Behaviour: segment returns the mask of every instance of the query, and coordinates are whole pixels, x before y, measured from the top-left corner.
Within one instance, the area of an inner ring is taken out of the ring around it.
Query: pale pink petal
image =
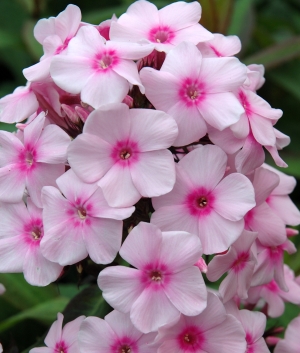
[[[20,172],[19,165],[15,164],[10,164],[0,169],[0,201],[5,202],[17,202],[21,201],[25,190],[25,175]]]
[[[243,147],[245,140],[243,139],[237,139],[234,135],[230,128],[227,128],[221,131],[212,127],[208,126],[208,134],[211,141],[216,145],[222,148],[226,153],[231,154],[235,153]]]
[[[111,353],[111,344],[115,341],[116,337],[115,333],[113,331],[107,322],[97,317],[87,317],[82,323],[78,336],[78,340],[80,352],[85,353],[99,353],[100,349],[104,353]]]
[[[133,304],[138,298],[141,294],[145,286],[141,282],[141,272],[135,269],[121,266],[114,266],[112,267],[108,267],[101,271],[98,278],[98,284],[100,288],[103,292],[102,294],[105,300],[113,307],[117,310],[125,313],[129,312]]]
[[[55,182],[57,178],[63,174],[65,170],[65,164],[52,164],[36,163],[33,170],[27,174],[26,183],[27,189],[29,194],[33,201],[38,207],[42,207],[41,196],[41,191],[44,186],[55,186],[56,184]]]
[[[6,96],[0,99],[0,121],[7,123],[13,123],[22,121],[32,115],[38,108],[38,102],[36,97],[34,93],[30,88],[31,87],[25,86],[27,87],[18,87],[13,93]]]
[[[228,315],[224,321],[214,329],[209,330],[205,332],[205,340],[203,343],[203,350],[207,352],[225,352],[244,353],[246,349],[246,345],[245,334],[243,329],[240,323],[232,316]]]
[[[186,107],[183,103],[179,101],[174,105],[166,112],[170,115],[175,119],[178,126],[178,136],[172,145],[177,146],[183,146],[193,142],[197,141],[201,138],[206,135],[207,131],[207,127],[205,121],[201,115],[196,105],[190,107]]]
[[[194,316],[199,314],[205,309],[206,305],[207,293],[205,284],[203,279],[201,273],[198,268],[194,266],[168,276],[171,283],[167,283],[164,287],[165,293],[171,302],[182,314],[190,316]]]
[[[232,131],[235,137],[239,139],[243,139],[247,137],[249,134],[249,129],[250,129],[249,125],[249,121],[245,113],[243,114],[242,114],[238,122],[237,122],[229,127]]]
[[[225,172],[227,161],[227,157],[225,153],[217,146],[208,145],[200,147],[189,153],[179,162],[180,167],[190,172],[188,174],[190,179],[194,184],[195,187],[204,187],[207,191],[211,191],[219,182],[223,176]]]
[[[265,158],[265,154],[263,149],[261,145],[254,139],[252,135],[249,135],[246,140],[244,145],[241,151],[237,155],[235,161],[235,165],[238,172],[243,174],[247,174],[251,172],[255,169],[261,166],[264,162]]]
[[[146,96],[156,109],[166,112],[175,104],[178,102],[178,90],[180,86],[180,83],[178,79],[170,73],[156,70],[148,67],[144,67],[140,72],[141,80],[145,88],[145,92]]]
[[[176,31],[190,26],[198,23],[201,17],[201,7],[199,3],[195,1],[191,3],[186,3],[181,1],[179,2],[170,4],[159,10],[158,12],[161,25],[167,25],[171,27]]]
[[[300,342],[299,337],[300,317],[297,317],[291,321],[288,326],[285,333],[285,337],[284,340],[280,340],[276,346],[274,352],[275,353],[297,353],[299,346]]]
[[[242,324],[245,330],[246,334],[250,335],[253,341],[255,341],[263,336],[266,326],[266,317],[263,313],[255,311],[249,312],[251,311],[245,310],[240,310],[238,319]]]
[[[34,28],[34,36],[36,39],[40,44],[43,44],[43,42],[48,36],[56,34],[55,33],[55,18],[53,17],[49,17],[51,18],[45,19],[45,18],[38,21]]]
[[[32,285],[37,286],[46,286],[51,283],[55,281],[59,276],[63,269],[63,267],[56,263],[50,261],[45,258],[42,254],[39,246],[36,246],[29,248],[24,259],[24,264],[23,268],[24,276],[27,282]]]
[[[53,348],[55,348],[57,343],[61,340],[62,332],[62,324],[64,316],[60,313],[57,314],[57,319],[52,325],[44,341],[47,346]]]
[[[126,166],[115,164],[105,175],[98,183],[101,188],[106,199],[109,205],[113,207],[127,207],[131,206],[137,202],[141,197],[141,195],[135,186],[133,182],[129,167],[126,164]]]
[[[124,25],[120,23],[119,22],[119,21],[123,19],[123,15],[124,16],[128,19],[128,18],[127,14],[123,14],[118,20],[118,22],[114,22],[111,23],[110,31],[109,34],[110,38],[112,41],[123,42],[138,42],[145,39],[146,36],[144,31],[143,30],[142,25],[144,28],[144,25],[140,19],[138,21],[138,25],[135,27],[130,27],[126,26],[126,24],[127,20],[124,21],[125,23]],[[129,19],[130,23],[132,19]],[[157,17],[156,15],[157,19],[158,21],[158,15]]]
[[[23,232],[24,228],[24,224],[30,223],[30,216],[23,201],[17,203],[1,204],[1,221],[0,234],[0,238],[12,237]]]
[[[203,41],[209,40],[213,38],[213,34],[207,30],[201,25],[198,23],[196,24],[195,24],[177,31],[175,36],[172,40],[171,42],[173,46],[175,46],[183,42],[183,41],[187,41],[192,43],[195,45]],[[163,50],[167,51],[166,49]]]
[[[230,271],[222,282],[219,287],[219,292],[222,297],[224,303],[228,302],[231,299],[236,295],[237,295],[238,282],[238,278],[234,272],[232,271]]]
[[[215,93],[226,92],[232,91],[238,88],[242,85],[246,78],[247,71],[246,66],[241,63],[237,58],[204,58],[202,61],[200,76],[201,81],[205,82],[205,87],[207,92],[211,93]]]
[[[255,114],[252,114],[250,119],[249,120],[252,132],[255,139],[262,145],[272,146],[276,143],[276,139],[272,123],[271,121],[265,118]]]
[[[166,72],[171,74],[175,77],[182,80],[186,79],[188,77],[199,77],[202,60],[202,56],[196,46],[190,43],[183,42],[170,51],[166,57],[161,69],[161,72]],[[180,4],[184,6],[189,4],[181,2]],[[177,3],[170,5],[171,7]],[[195,1],[193,4],[197,4]],[[168,6],[164,8],[165,10]]]
[[[197,218],[191,216],[188,210],[185,206],[179,206],[173,205],[175,206],[165,206],[158,209],[152,214],[151,218],[151,222],[159,227],[164,231],[185,231],[194,234],[199,235],[198,222]]]
[[[130,319],[129,313],[125,314],[120,312],[116,310],[114,310],[105,316],[105,320],[110,326],[118,337],[120,339],[121,339],[125,336],[129,336],[132,340],[137,341],[144,335],[134,327]],[[140,340],[138,343],[140,344]]]
[[[237,285],[238,283],[237,289],[237,293],[238,297],[242,299],[246,299],[248,298],[248,294],[247,293],[249,288],[250,288],[252,276],[254,271],[255,265],[255,261],[253,256],[253,261],[248,261],[244,263],[244,265],[243,269],[239,273],[235,274],[237,277]]]
[[[216,57],[226,56],[224,57],[232,56],[240,52],[241,48],[241,42],[238,37],[233,35],[229,36],[225,36],[218,33],[214,33],[214,38],[208,42],[200,43],[197,46],[203,55],[209,57]]]
[[[124,60],[120,59],[118,63],[112,70],[116,73],[121,77],[125,79],[130,83],[134,85],[140,86],[138,87],[143,95],[145,93],[145,89],[140,79],[138,72],[136,63],[130,60]],[[118,100],[112,100],[114,99],[107,98],[107,103],[116,102],[118,102]],[[125,90],[125,86],[127,89],[130,89],[128,85],[123,84]],[[108,79],[113,80],[113,77]],[[105,87],[106,91],[108,87]]]
[[[122,234],[122,222],[117,220],[111,219],[104,219],[106,218],[98,219],[91,219],[91,225],[87,232],[83,233],[84,241],[88,252],[91,259],[96,263],[107,264],[112,262],[116,256],[121,246]]]
[[[34,348],[29,351],[31,353],[53,353],[53,349],[52,348],[44,347],[36,347],[38,348]]]
[[[244,110],[242,106],[233,93],[229,92],[223,92],[219,93],[207,94],[203,100],[198,107],[200,113],[207,123],[217,129],[222,130],[230,126],[238,121],[241,116],[244,112]]]
[[[255,190],[255,200],[257,205],[259,205],[264,202],[268,198],[271,193],[278,185],[280,180],[278,176],[278,175],[271,171],[264,168],[258,168],[255,172],[253,182],[253,186]]]
[[[181,232],[178,231],[174,232],[163,232],[163,236],[160,255],[161,259],[167,264],[169,264],[169,268],[172,268],[172,272],[175,273],[186,269],[190,266],[192,266],[198,261],[202,254],[202,250],[201,245],[199,238],[195,235],[185,232]]]
[[[263,164],[263,168],[270,170],[278,175],[278,176],[280,180],[279,185],[273,190],[272,194],[275,195],[286,195],[291,193],[294,189],[296,185],[296,179],[292,176],[286,174],[275,168],[274,168],[267,164]]]
[[[28,124],[24,130],[24,144],[27,144],[31,146],[35,146],[39,139],[44,128],[45,120],[45,113],[41,112],[35,119]]]
[[[278,195],[272,195],[268,198],[267,202],[269,205],[274,211],[284,222],[286,224],[294,226],[298,225],[300,222],[300,213],[298,209],[289,197],[290,196]]]
[[[284,301],[282,299],[278,294],[268,290],[263,290],[263,292],[262,296],[266,301],[268,304],[268,315],[272,318],[280,317],[283,314],[285,307]]]
[[[130,317],[132,322],[141,332],[146,333],[157,331],[159,327],[160,327],[173,321],[179,317],[180,313],[170,301],[162,289],[158,290],[153,290],[151,286],[147,287],[144,290],[138,298],[133,304],[130,313]],[[199,271],[198,269],[195,270]]]
[[[177,125],[173,118],[169,115],[163,112],[154,110],[146,109],[129,109],[130,129],[130,139],[138,143],[139,149],[141,152],[157,150],[164,149],[170,147],[173,143],[178,133]]]
[[[48,78],[50,71],[50,67],[52,59],[52,57],[47,57],[36,64],[24,69],[23,70],[23,74],[26,79],[31,82],[37,82],[42,81]]]
[[[81,12],[79,7],[75,5],[71,4],[69,4],[64,11],[63,11],[56,17],[55,26],[56,33],[60,36],[63,41],[68,38],[73,37],[76,33],[80,24],[81,20]]]
[[[284,161],[279,155],[277,148],[273,146],[264,146],[268,151],[271,155],[273,159],[277,166],[283,168],[287,168],[288,166],[286,162],[284,162]]]
[[[79,317],[72,321],[67,323],[63,328],[62,335],[62,340],[64,340],[67,344],[71,346],[72,344],[72,351],[73,351],[77,352],[76,347],[78,350],[77,343],[79,330],[82,323],[85,318],[85,316],[79,316]],[[70,347],[69,350],[70,352]]]
[[[234,173],[229,175],[225,178],[218,184],[214,190],[214,194],[215,198],[213,206],[214,210],[227,219],[233,221],[237,221],[243,218],[247,212],[255,206],[255,199],[254,190],[252,185],[248,178],[238,173]]]
[[[199,231],[199,235],[203,248],[203,254],[211,254],[225,251],[240,236],[244,227],[244,223],[243,219],[239,221],[235,222],[226,219],[221,216],[216,212],[212,211],[207,217],[200,217],[198,221]]]
[[[24,149],[24,147],[21,141],[12,133],[5,131],[0,131],[0,143],[1,149],[0,162],[1,167],[6,166],[4,165],[18,163],[19,161],[19,155]]]
[[[268,246],[276,246],[282,244],[286,239],[285,225],[281,219],[274,213],[268,205],[264,202],[259,206],[250,211],[250,215],[247,214],[246,223],[248,228],[254,231],[258,232],[258,238],[263,245]]]
[[[130,167],[130,172],[133,184],[141,195],[145,197],[153,197],[165,194],[171,191],[174,185],[176,176],[175,171],[175,165],[171,151],[165,150],[160,150],[158,151],[153,151],[141,153],[139,161]]]
[[[130,60],[137,60],[147,56],[148,55],[153,51],[154,47],[152,44],[140,43],[121,42],[107,41],[106,44],[106,48],[111,49],[115,49],[121,59]],[[137,71],[137,67],[135,70]]]
[[[51,124],[51,125],[46,126],[39,139],[38,143],[36,147],[38,151],[37,162],[51,163],[52,164],[65,163],[67,158],[67,147],[71,141],[69,136],[62,129],[55,125]]]
[[[81,180],[88,183],[93,183],[99,180],[102,176],[106,174],[108,170],[112,167],[113,161],[110,156],[111,150],[111,146],[107,142],[102,140],[95,136],[85,133],[80,135],[69,145],[68,150],[68,160],[72,169]]]
[[[91,59],[87,58],[79,57],[67,56],[60,55],[53,58],[50,69],[50,73],[53,80],[59,87],[70,93],[79,94],[89,79],[94,73],[92,65]],[[72,80],[69,78],[72,77]]]
[[[217,255],[209,262],[208,267],[207,274],[206,274],[208,279],[213,282],[217,281],[222,275],[230,269],[235,260],[237,256],[237,251],[232,246],[229,251],[224,255]]]
[[[133,228],[124,242],[120,250],[120,254],[127,262],[140,269],[142,269],[146,263],[151,263],[160,257],[160,249],[162,245],[162,234],[160,230],[157,226],[144,222],[140,222],[137,226]]]
[[[26,254],[28,248],[26,243],[24,243],[22,236],[15,236],[8,238],[4,238],[0,240],[0,271],[3,273],[14,273],[23,272],[23,268],[24,258]]]

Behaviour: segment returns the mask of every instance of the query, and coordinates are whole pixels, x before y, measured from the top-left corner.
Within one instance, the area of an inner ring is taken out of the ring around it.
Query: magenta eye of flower
[[[167,32],[163,31],[158,31],[155,36],[155,41],[158,43],[163,43],[168,40],[169,34]]]
[[[121,346],[121,347],[119,351],[119,353],[131,353],[131,349],[128,345],[125,345]]]
[[[36,226],[36,227],[33,228],[31,232],[31,235],[34,240],[38,240],[42,237],[42,233],[43,233],[41,228]]]
[[[82,207],[81,207],[77,209],[77,212],[80,219],[83,220],[86,218],[87,214],[86,209],[85,209]]]
[[[150,32],[148,37],[150,41],[157,43],[161,43],[170,42],[170,41],[174,36],[174,32],[167,26],[158,26],[160,27],[153,28]]]
[[[104,70],[108,68],[112,63],[112,58],[109,56],[106,55],[102,57],[99,61],[99,67]]]
[[[196,338],[194,334],[186,333],[183,338],[183,339],[185,342],[186,343],[192,345],[196,342]]]
[[[152,281],[156,282],[160,282],[162,279],[162,274],[161,272],[156,270],[157,271],[153,271],[150,273],[150,277]]]
[[[121,151],[120,154],[120,158],[124,160],[128,159],[130,158],[132,153],[130,149],[125,149]]]
[[[198,201],[196,201],[198,206],[201,208],[203,208],[207,206],[208,202],[207,198],[205,196],[201,196],[201,197],[196,200]]]

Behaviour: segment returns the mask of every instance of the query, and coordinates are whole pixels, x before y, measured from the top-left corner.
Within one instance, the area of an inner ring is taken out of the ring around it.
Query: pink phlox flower
[[[255,193],[256,206],[245,215],[245,227],[246,229],[258,232],[258,239],[263,245],[268,247],[277,246],[283,244],[287,239],[285,227],[285,224],[271,208],[266,201],[270,194],[279,184],[279,178],[277,174],[272,171],[262,167],[256,169],[253,178],[252,176]]]
[[[26,189],[33,201],[37,206],[41,207],[41,190],[44,185],[55,185],[55,180],[64,173],[66,158],[66,151],[70,141],[69,136],[59,127],[52,124],[45,126],[45,115],[42,111],[24,130],[24,140],[20,141],[14,134],[4,131],[0,131],[0,143],[1,147],[0,170],[0,201],[7,202],[20,202]]]
[[[286,265],[284,265],[284,278],[288,291],[283,291],[273,279],[270,283],[255,287],[251,287],[248,292],[249,297],[247,301],[254,304],[258,303],[259,299],[262,298],[268,305],[267,313],[271,317],[278,317],[282,315],[285,307],[284,302],[288,302],[299,305],[300,303],[300,286],[295,280],[295,276],[293,271]]]
[[[142,0],[134,3],[128,8],[126,13],[121,16],[117,21],[112,23],[110,31],[110,38],[115,41],[132,42],[137,42],[145,40],[153,44],[156,50],[167,52],[173,47],[184,41],[188,41],[194,44],[214,38],[212,34],[199,24],[201,13],[201,7],[199,3],[195,1],[191,3],[187,3],[182,1],[178,1],[159,10],[155,5],[147,1]]]
[[[79,345],[81,353],[94,353],[98,352],[115,353],[131,353],[135,352],[156,353],[158,344],[154,342],[157,332],[144,334],[134,327],[131,321],[128,313],[126,314],[114,310],[105,317],[104,320],[96,317],[89,317],[84,320],[81,325],[78,337]]]
[[[246,75],[246,67],[236,58],[203,58],[200,52],[194,44],[183,42],[168,53],[160,71],[147,67],[143,68],[140,72],[141,79],[146,89],[146,96],[154,106],[155,108],[166,112],[172,116],[177,122],[179,129],[179,133],[177,138],[174,143],[175,146],[183,146],[198,140],[207,133],[207,124],[211,125],[217,129],[222,130],[237,122],[244,111],[243,107],[235,96],[231,91],[235,90],[245,81]]]
[[[31,115],[37,110],[39,105],[36,97],[29,84],[25,86],[21,86],[16,88],[13,93],[6,96],[0,99],[0,121],[7,123],[13,123],[22,121],[26,119]]]
[[[43,212],[45,233],[41,243],[41,248],[45,257],[52,261],[57,262],[64,266],[73,264],[82,260],[89,255],[94,262],[105,264],[112,262],[120,248],[122,236],[122,219],[128,218],[134,212],[134,207],[122,208],[112,208],[107,203],[100,188],[95,184],[84,184],[71,169],[56,180],[56,182],[60,190],[51,186],[44,187],[42,191],[42,198],[44,209],[44,214]]]
[[[185,353],[207,352],[212,353],[226,352],[245,353],[246,347],[245,334],[241,324],[236,318],[231,315],[227,315],[224,306],[215,294],[208,292],[207,305],[206,309],[199,315],[193,317],[189,316],[181,315],[178,321],[174,322],[159,329],[157,340],[160,345],[158,349],[158,353],[172,352]]]
[[[206,145],[195,149],[180,160],[176,167],[176,182],[172,191],[165,195],[151,199],[155,210],[150,220],[164,231],[177,230],[186,231],[199,236],[203,247],[204,254],[211,254],[227,250],[229,246],[237,240],[244,228],[244,215],[255,206],[253,187],[248,178],[238,173],[233,173],[223,178],[227,167],[227,156],[218,146]]]
[[[48,19],[43,19],[39,20],[34,29],[34,35],[38,42],[43,45],[44,53],[40,60],[40,62],[23,70],[23,73],[27,80],[32,82],[43,81],[49,76],[50,70],[50,66],[52,59],[55,55],[65,55],[69,42],[76,34],[80,26],[81,20],[81,12],[78,6],[71,4],[55,18],[51,17]]]
[[[95,26],[99,32],[101,36],[105,38],[106,40],[110,40],[111,39],[109,35],[111,24],[112,22],[116,22],[117,20],[117,18],[115,14],[114,14],[111,19],[106,20],[102,22],[97,26]]]
[[[300,328],[300,316],[298,316],[290,322],[286,330],[284,339],[279,341],[276,346],[274,350],[274,353],[297,353],[299,352],[300,342],[300,334],[299,336]]]
[[[263,313],[256,311],[243,310],[239,310],[235,302],[232,300],[225,304],[226,312],[234,316],[241,324],[245,332],[246,337],[247,347],[245,353],[270,353],[266,343],[263,337],[265,331],[266,325],[266,317]]]
[[[283,244],[276,246],[267,247],[262,245],[258,240],[257,245],[258,252],[257,259],[257,263],[251,284],[252,287],[268,283],[273,279],[283,291],[288,291],[288,288],[285,282],[284,271],[284,251],[286,251],[290,254],[294,254],[297,250],[294,244],[290,240],[286,240]]]
[[[47,347],[39,347],[31,349],[28,353],[79,353],[78,339],[78,335],[79,329],[81,324],[85,318],[85,316],[81,316],[72,321],[68,322],[62,329],[62,324],[64,316],[60,313],[57,314],[57,319],[52,325],[44,341]]]
[[[4,294],[4,293],[6,290],[3,284],[0,283],[0,295]]]
[[[248,295],[247,292],[250,286],[253,273],[256,262],[256,254],[252,251],[251,247],[257,237],[257,233],[255,233],[244,230],[240,236],[231,246],[228,252],[223,255],[216,255],[210,262],[208,266],[207,277],[210,281],[215,282],[226,272],[228,272],[227,277],[220,283],[219,291],[222,297],[223,303],[225,303],[236,295],[242,299],[247,299]]]
[[[278,175],[280,180],[278,185],[270,194],[266,200],[267,203],[276,214],[282,219],[285,224],[294,226],[299,225],[300,221],[300,213],[298,209],[292,201],[288,195],[288,194],[292,193],[296,185],[296,180],[294,177],[287,175],[280,171],[265,164],[262,166]]]
[[[197,46],[201,53],[203,57],[229,57],[234,55],[240,52],[241,48],[241,42],[238,37],[233,35],[229,36],[225,36],[218,33],[214,33],[213,39],[200,43]]]
[[[44,235],[44,230],[42,216],[42,210],[35,205],[29,197],[27,197],[27,208],[22,200],[18,203],[1,205],[0,240],[0,272],[9,273],[14,273],[23,272],[26,281],[32,285],[39,286],[45,286],[56,280],[62,272],[63,267],[55,263],[48,260],[41,254],[40,243]]]
[[[129,109],[127,105],[119,103],[107,105],[92,112],[89,116],[83,128],[83,133],[72,142],[68,151],[68,160],[73,170],[84,182],[91,183],[97,182],[102,189],[108,204],[114,207],[125,207],[134,205],[142,196],[147,197],[159,196],[168,192],[173,188],[175,181],[175,165],[172,154],[167,148],[171,146],[177,135],[178,131],[175,120],[164,112],[147,109]]]
[[[135,327],[145,333],[156,331],[160,327],[169,323],[178,318],[181,313],[191,316],[197,315],[203,311],[206,306],[207,291],[201,273],[195,264],[202,254],[201,243],[197,236],[184,232],[161,232],[159,228],[152,224],[141,222],[131,231],[122,246],[119,253],[126,261],[137,268],[132,268],[121,266],[108,267],[101,271],[98,278],[98,285],[103,292],[103,296],[108,303],[117,310],[126,313],[130,312],[130,318]]]
[[[132,60],[137,60],[149,54],[153,49],[153,45],[149,44],[125,43],[119,42],[107,41],[101,36],[96,28],[92,26],[83,26],[78,32],[75,38],[70,41],[68,48],[67,55],[56,56],[53,60],[50,68],[51,76],[56,84],[67,92],[74,94],[81,94],[81,100],[96,109],[104,104],[121,102],[127,94],[131,84],[139,86],[142,93],[144,93],[144,88],[139,77],[136,63]]]

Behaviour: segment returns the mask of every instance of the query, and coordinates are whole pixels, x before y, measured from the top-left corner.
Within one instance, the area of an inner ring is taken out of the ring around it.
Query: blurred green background
[[[282,109],[285,113],[275,127],[292,138],[292,143],[279,154],[290,166],[284,171],[300,179],[300,8],[300,0],[200,0],[203,10],[201,22],[206,28],[213,32],[238,35],[242,39],[243,49],[239,56],[244,63],[264,64],[266,68],[266,83],[258,93],[274,107]],[[82,314],[103,317],[109,309],[103,301],[98,288],[91,286],[88,278],[80,284],[80,275],[74,269],[57,283],[45,288],[33,288],[24,281],[23,275],[8,275],[0,274],[0,280],[7,288],[7,293],[0,297],[0,341],[4,345],[5,351],[13,353],[28,352],[28,347],[38,340],[37,345],[42,345],[44,335],[55,318],[58,311],[63,311],[70,299],[74,298],[64,311],[67,322]],[[37,62],[42,54],[42,49],[33,36],[33,28],[38,19],[56,15],[68,6],[69,0],[0,0],[0,97],[10,93],[18,86],[26,84],[21,70]],[[133,1],[129,0],[77,0],[72,2],[82,9],[83,21],[96,24],[111,17],[113,13],[120,16]],[[287,305],[285,315],[281,318],[269,322],[268,326],[275,324],[286,326],[289,321],[299,313],[300,309],[293,305]],[[285,259],[299,276],[300,273],[300,255],[294,255]],[[293,194],[293,199],[300,207],[300,185]],[[159,8],[171,3],[171,1],[153,1]],[[0,128],[13,131],[14,126],[0,123]],[[300,248],[300,240],[296,238],[295,241]],[[273,165],[272,160],[268,157],[268,162]]]

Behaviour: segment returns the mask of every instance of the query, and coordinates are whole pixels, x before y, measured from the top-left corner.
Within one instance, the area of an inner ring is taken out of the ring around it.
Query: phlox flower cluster
[[[96,25],[82,22],[80,8],[71,4],[56,17],[40,20],[35,27],[34,36],[43,47],[44,53],[39,62],[23,71],[28,83],[0,100],[0,122],[16,123],[16,133],[0,131],[0,272],[10,273],[23,272],[28,284],[45,286],[59,279],[69,266],[90,263],[102,265],[97,282],[104,298],[114,310],[104,318],[82,316],[62,327],[63,315],[59,313],[44,341],[47,347],[31,349],[31,353],[99,353],[162,353],[205,352],[266,353],[272,338],[270,329],[265,342],[266,317],[282,316],[285,301],[300,305],[300,282],[283,262],[284,252],[293,253],[297,250],[290,238],[298,233],[291,227],[300,224],[300,213],[289,197],[295,186],[295,179],[265,164],[265,150],[279,167],[287,166],[277,152],[289,143],[289,138],[274,127],[283,112],[272,107],[255,92],[264,84],[264,67],[255,64],[246,66],[234,56],[242,49],[238,37],[211,33],[200,25],[201,7],[198,2],[176,2],[159,10],[151,2],[140,0],[131,5],[125,13]],[[291,352],[296,343],[295,327],[300,324],[297,318],[286,331],[287,339],[279,341],[274,353]],[[214,283],[223,277],[217,291]]]

